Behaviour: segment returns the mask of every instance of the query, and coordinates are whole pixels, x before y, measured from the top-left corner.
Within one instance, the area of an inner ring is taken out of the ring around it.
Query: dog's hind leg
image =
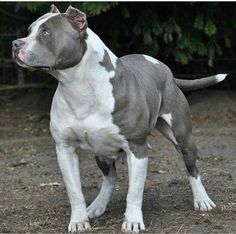
[[[192,129],[190,119],[189,107],[186,99],[180,90],[176,87],[175,89],[172,89],[172,93],[171,97],[165,98],[162,106],[161,113],[159,119],[157,123],[157,129],[173,143],[178,151],[182,154],[189,176],[190,183],[193,194],[194,200],[194,206],[195,210],[205,211],[209,211],[213,209],[215,205],[208,195],[203,185],[202,184],[198,169],[196,165],[197,153],[197,149],[193,137],[192,133]]]
[[[113,160],[105,161],[101,161],[96,155],[96,161],[98,166],[101,170],[103,173],[103,180],[101,188],[99,193],[95,199],[89,206],[87,209],[87,214],[89,218],[92,218],[97,217],[101,215],[105,212],[107,205],[110,199],[115,186],[116,181],[117,177],[115,165],[115,161]]]

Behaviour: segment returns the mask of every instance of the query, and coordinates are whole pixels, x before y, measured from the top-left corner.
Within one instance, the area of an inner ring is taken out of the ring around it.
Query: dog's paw
[[[216,206],[212,200],[207,196],[206,199],[204,199],[194,200],[194,207],[195,211],[200,211],[205,212],[210,211],[214,208],[216,207]]]
[[[124,232],[131,232],[138,233],[141,231],[145,231],[145,226],[143,221],[143,217],[141,209],[134,206],[127,206],[125,214],[125,217],[122,226],[121,231]]]
[[[95,200],[95,201],[91,203],[89,207],[87,209],[87,216],[90,218],[98,217],[102,215],[105,212],[106,208],[106,203],[103,201]]]
[[[124,232],[130,232],[139,233],[141,231],[145,231],[145,226],[143,222],[131,222],[127,220],[123,220],[125,221],[123,222],[121,231]]]
[[[68,227],[68,232],[70,233],[79,232],[83,232],[87,230],[91,230],[91,228],[90,224],[88,220],[81,222],[70,222],[69,226]]]
[[[194,209],[197,211],[201,211],[203,212],[210,211],[214,208],[216,207],[216,206],[212,200],[209,197],[201,181],[201,179],[199,175],[197,178],[193,177],[190,176],[190,184],[192,189],[194,201]]]

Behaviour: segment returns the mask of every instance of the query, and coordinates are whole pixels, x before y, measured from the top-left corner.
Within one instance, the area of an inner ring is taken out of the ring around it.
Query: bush
[[[236,27],[235,18],[235,3],[213,2],[161,2],[138,2],[134,3],[116,2],[73,2],[72,5],[87,13],[90,27],[107,43],[118,56],[130,53],[145,53],[160,58],[164,58],[169,57],[182,64],[188,64],[192,58],[208,58],[208,66],[214,66],[213,62],[215,58],[223,55],[231,56],[235,56],[235,31]],[[11,29],[13,24],[17,27],[23,25],[27,26],[31,22],[41,15],[48,11],[51,3],[45,2],[18,2],[14,3],[0,3],[0,15],[1,19],[0,26],[1,31],[8,23]],[[62,12],[66,10],[69,3],[55,3]]]

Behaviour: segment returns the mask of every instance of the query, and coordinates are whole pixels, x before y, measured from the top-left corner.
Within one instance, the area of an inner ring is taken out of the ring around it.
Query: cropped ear
[[[79,31],[86,30],[88,23],[87,24],[87,19],[86,14],[78,9],[75,8],[71,6],[70,5],[66,11],[66,13],[73,27]]]
[[[57,7],[53,4],[52,4],[50,8],[50,12],[53,13],[60,13],[60,12]]]

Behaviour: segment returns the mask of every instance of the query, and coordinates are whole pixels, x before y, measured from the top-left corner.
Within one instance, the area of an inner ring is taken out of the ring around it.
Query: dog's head
[[[44,15],[39,18],[29,26],[29,33],[27,37],[22,38],[12,41],[12,49],[13,59],[21,66],[33,70],[38,69],[48,71],[58,69],[64,69],[78,64],[82,58],[86,50],[86,44],[85,40],[87,35],[86,33],[87,25],[86,14],[77,9],[70,6],[65,13],[60,13],[58,9],[52,4],[50,12]]]

